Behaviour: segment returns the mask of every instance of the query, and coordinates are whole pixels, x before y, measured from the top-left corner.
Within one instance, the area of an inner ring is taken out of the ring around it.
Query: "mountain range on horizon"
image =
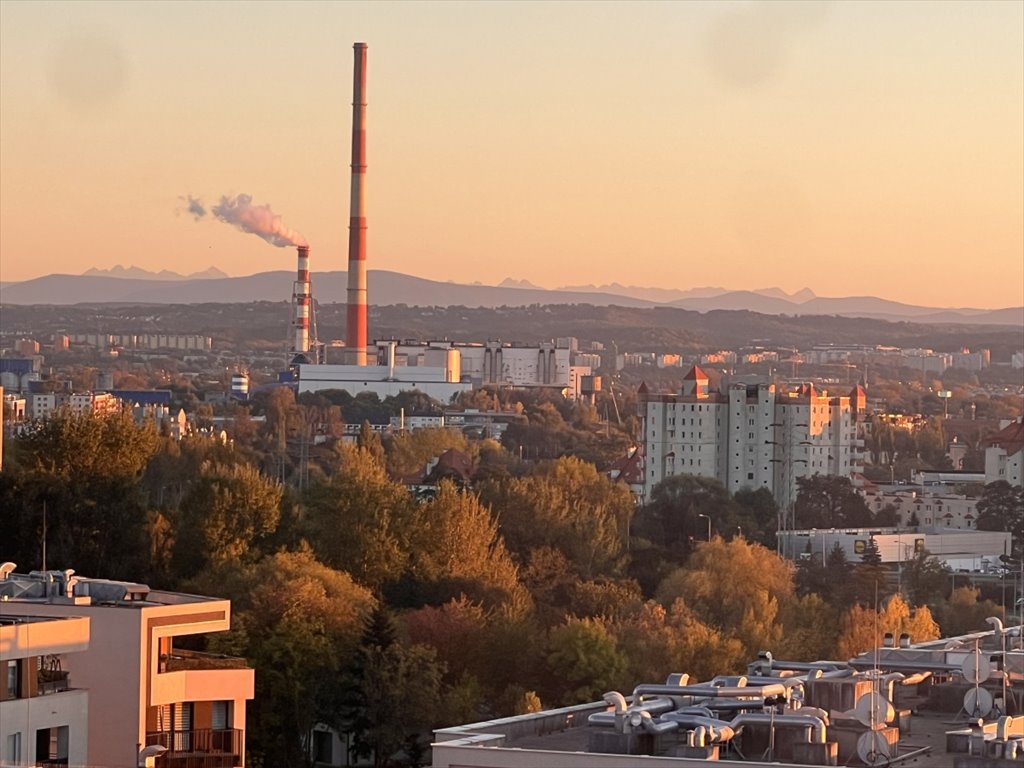
[[[1024,306],[998,309],[932,307],[906,304],[877,297],[819,297],[806,288],[791,295],[776,287],[747,292],[710,287],[687,289],[645,288],[618,284],[573,286],[557,289],[544,289],[527,281],[508,278],[497,286],[444,282],[383,270],[369,270],[370,303],[380,305],[495,307],[566,304],[635,307],[671,307],[695,311],[740,310],[773,315],[834,315],[914,322],[1020,325],[1024,329]],[[139,268],[119,266],[106,270],[92,269],[81,275],[52,274],[27,281],[0,283],[0,304],[37,304],[66,305],[103,303],[140,304],[240,303],[290,300],[294,272],[279,270],[232,278],[214,267],[185,277],[166,270],[154,273]],[[345,302],[347,273],[334,270],[313,275],[313,295],[319,303]]]

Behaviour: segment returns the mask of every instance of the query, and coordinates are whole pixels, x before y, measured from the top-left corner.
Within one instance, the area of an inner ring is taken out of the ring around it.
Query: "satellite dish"
[[[857,747],[857,752],[860,759],[866,766],[884,766],[889,764],[892,758],[891,747],[884,734],[880,731],[869,731],[864,733],[858,738]]]
[[[895,716],[895,710],[888,700],[881,694],[877,692],[871,692],[859,697],[854,709],[854,715],[861,724],[870,727],[879,727],[891,721]]]
[[[968,690],[964,697],[964,702],[963,706],[966,713],[971,717],[984,717],[991,713],[993,706],[993,698],[991,693],[987,689],[978,687]]]
[[[989,669],[983,669],[981,653],[976,652],[967,656],[962,664],[962,673],[966,681],[971,683],[978,684],[987,678]]]

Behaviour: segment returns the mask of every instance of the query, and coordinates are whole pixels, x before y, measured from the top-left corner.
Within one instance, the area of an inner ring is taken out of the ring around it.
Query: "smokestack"
[[[309,246],[297,246],[297,275],[293,290],[294,319],[293,324],[294,330],[293,357],[304,356],[309,352],[310,303],[311,299],[309,268]]]
[[[351,189],[348,274],[346,342],[350,364],[366,366],[367,330],[366,225],[366,199],[365,195],[366,157],[366,71],[367,43],[354,43],[354,86],[352,132]]]

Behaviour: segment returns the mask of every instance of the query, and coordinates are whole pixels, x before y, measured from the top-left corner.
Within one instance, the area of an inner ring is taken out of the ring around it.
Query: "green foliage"
[[[248,748],[268,765],[297,766],[306,764],[300,739],[319,719],[330,722],[337,703],[337,676],[356,649],[364,620],[374,606],[374,598],[346,574],[328,569],[307,550],[293,553],[279,553],[240,573],[237,565],[225,565],[203,577],[245,590],[236,603],[232,632],[227,636],[213,636],[220,650],[244,653],[256,670],[256,696],[249,708]]]
[[[159,438],[151,422],[141,426],[135,425],[130,410],[123,410],[103,416],[67,411],[57,412],[49,418],[34,422],[24,434],[17,439],[18,455],[22,470],[54,478],[69,479],[93,477],[136,477],[157,448]]]
[[[1008,531],[1012,533],[1013,545],[1013,556],[1017,558],[1024,556],[1024,489],[1020,486],[1011,486],[1007,481],[999,481],[986,485],[977,506],[978,514],[976,525],[979,530],[998,531]]]
[[[491,507],[500,524],[506,543],[521,562],[527,560],[531,551],[546,546],[555,548],[562,552],[576,573],[585,578],[620,572],[624,561],[626,528],[633,513],[633,501],[627,488],[608,479],[592,465],[575,458],[564,458],[543,464],[530,476],[491,481],[480,485],[481,500]]]
[[[854,488],[850,479],[846,477],[815,474],[810,477],[797,478],[798,493],[794,511],[797,528],[865,527],[873,522],[872,514],[863,498]]]
[[[638,514],[634,530],[636,534],[665,549],[669,558],[681,563],[697,543],[708,538],[708,520],[698,516],[703,515],[710,518],[714,531],[734,530],[738,516],[738,509],[726,489],[717,480],[693,475],[677,475],[665,479],[654,487],[650,500]]]
[[[332,477],[311,487],[303,499],[306,512],[304,530],[318,557],[332,567],[347,571],[359,582],[375,589],[397,580],[408,566],[413,517],[413,503],[404,487],[390,480],[383,467],[368,450],[342,445],[340,451],[341,469]]]
[[[256,561],[261,553],[261,543],[276,530],[280,517],[280,508],[283,492],[281,486],[267,479],[249,465],[226,465],[206,464],[173,518],[176,539],[173,554],[173,563],[178,574],[185,578],[191,577],[210,564],[217,565],[230,561]]]
[[[619,648],[616,639],[598,619],[572,619],[552,631],[549,641],[548,662],[553,698],[564,705],[574,704],[597,700],[603,692],[625,687],[626,658]]]
[[[916,553],[912,559],[903,563],[902,580],[904,589],[912,605],[937,605],[947,593],[949,586],[949,575],[940,562],[925,550]]]
[[[359,648],[348,674],[351,686],[346,717],[348,728],[353,735],[353,750],[356,756],[364,758],[372,757],[374,766],[381,767],[391,764],[392,758],[401,748],[416,748],[421,731],[436,725],[444,666],[437,661],[435,649],[420,645],[405,646],[396,642],[393,622],[382,608],[377,608],[366,625]]]
[[[1004,609],[990,600],[979,601],[979,589],[968,587],[960,587],[954,589],[948,601],[939,608],[938,616],[943,636],[956,636],[991,629],[986,620],[990,617],[1004,618]]]

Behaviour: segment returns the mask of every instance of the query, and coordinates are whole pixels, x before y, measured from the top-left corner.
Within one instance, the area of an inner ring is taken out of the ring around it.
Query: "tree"
[[[245,464],[227,466],[204,464],[199,477],[183,500],[177,514],[173,516],[175,540],[172,562],[178,575],[185,578],[195,575],[209,564],[215,565],[234,560],[255,562],[261,554],[261,543],[275,531],[280,520],[283,491],[280,485],[262,476],[255,468]]]
[[[977,505],[978,514],[976,525],[979,530],[998,531],[1008,531],[1012,534],[1013,546],[1013,557],[1018,558],[1024,556],[1024,487],[1011,485],[1005,481],[998,481],[986,485]]]
[[[794,516],[798,527],[808,528],[863,527],[872,524],[872,515],[862,496],[856,492],[849,478],[845,477],[816,474],[810,477],[797,478],[798,493],[794,510]]]
[[[927,607],[921,606],[912,611],[905,601],[898,595],[894,595],[876,612],[871,608],[855,605],[841,616],[837,650],[840,658],[850,658],[858,654],[881,646],[885,632],[898,636],[906,632],[914,642],[922,642],[940,637],[939,628]]]
[[[429,460],[438,456],[447,450],[453,448],[465,453],[469,452],[469,443],[460,431],[444,428],[420,429],[396,436],[389,441],[387,453],[387,465],[389,473],[394,477],[405,477],[423,471]]]
[[[613,636],[600,620],[570,618],[561,626],[552,631],[548,647],[549,686],[553,694],[552,698],[564,705],[569,705],[592,701],[599,698],[603,692],[620,688],[625,681],[626,660]]]
[[[313,484],[304,496],[305,516],[304,529],[319,558],[332,567],[347,571],[359,582],[376,590],[398,579],[407,569],[414,516],[413,503],[403,485],[392,482],[369,450],[343,444],[340,448],[341,470],[330,479]]]
[[[437,660],[433,649],[421,645],[403,646],[397,642],[393,621],[383,608],[377,607],[366,625],[355,661],[349,673],[352,687],[347,716],[349,728],[353,735],[353,751],[357,757],[372,757],[374,766],[380,768],[391,764],[393,755],[403,747],[417,752],[421,733],[434,725],[444,668]]]
[[[521,562],[528,560],[530,552],[538,547],[549,546],[560,550],[580,576],[587,578],[616,574],[623,569],[626,533],[633,510],[633,502],[629,491],[624,485],[612,482],[592,465],[575,458],[563,458],[542,464],[533,475],[520,478],[497,479],[480,484],[481,500],[492,508],[509,548]]]
[[[737,517],[736,507],[725,488],[715,479],[689,475],[678,475],[667,478],[654,486],[650,500],[638,514],[634,530],[637,535],[648,539],[655,544],[675,553],[677,560],[682,560],[681,554],[690,552],[698,542],[707,538],[708,521],[699,515],[709,518],[719,531],[730,530],[735,524]]]
[[[1003,618],[1004,608],[989,600],[979,601],[980,590],[970,587],[955,588],[946,603],[939,606],[938,614],[943,636],[957,636],[989,629],[986,620],[990,617]]]
[[[338,677],[357,647],[364,620],[376,603],[368,590],[358,585],[347,574],[325,567],[307,549],[289,553],[278,553],[251,567],[229,562],[201,574],[196,583],[207,594],[220,594],[233,598],[233,627],[230,633],[217,635],[213,650],[245,656],[255,668],[256,695],[249,708],[250,727],[247,747],[267,765],[306,766],[301,739],[317,721],[336,722],[332,718],[337,711]]]
[[[46,419],[33,422],[28,429],[17,441],[19,462],[23,470],[51,477],[67,479],[89,477],[137,477],[157,448],[159,441],[153,424],[136,425],[129,409],[102,416],[68,411],[59,411]]]
[[[947,572],[937,558],[932,557],[926,550],[921,550],[915,554],[914,558],[903,564],[903,571],[902,578],[907,597],[913,605],[928,605],[935,606],[940,602],[946,593],[948,585],[949,577]]]
[[[767,488],[761,487],[756,489],[742,488],[734,494],[733,499],[737,506],[741,522],[743,533],[749,540],[754,541],[768,547],[774,547],[776,542],[776,532],[778,524],[779,507],[771,493]]]
[[[497,523],[475,495],[459,492],[451,482],[443,481],[436,497],[416,510],[417,521],[410,566],[413,576],[422,582],[429,602],[444,602],[463,594],[485,606],[505,605],[518,611],[525,610],[529,604],[529,595],[519,582],[517,569],[499,535]]]
[[[791,566],[772,552],[759,545],[736,539],[727,542],[717,536],[711,542],[701,545],[685,566],[667,577],[658,589],[657,598],[663,605],[671,605],[676,599],[683,598],[701,620],[726,636],[738,639],[747,655],[775,646],[781,639],[795,600],[795,592]]]

